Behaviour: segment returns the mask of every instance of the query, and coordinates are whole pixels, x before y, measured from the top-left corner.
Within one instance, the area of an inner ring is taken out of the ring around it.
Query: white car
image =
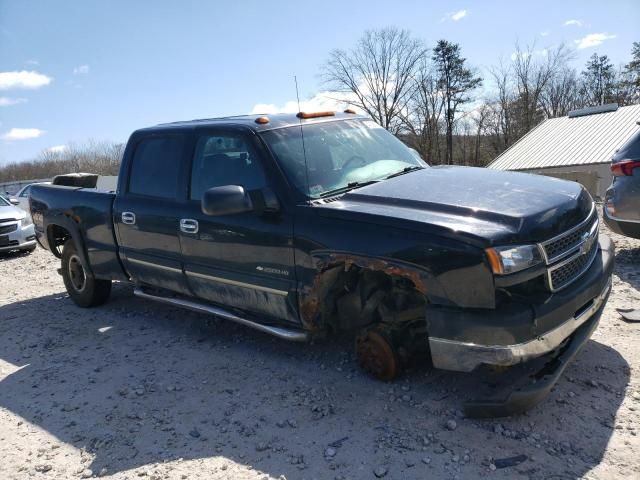
[[[36,183],[28,184],[18,191],[18,192],[13,198],[18,200],[17,206],[29,214],[29,197],[32,185],[43,184],[51,184],[51,182],[38,182]]]
[[[12,202],[0,196],[0,253],[16,250],[21,250],[31,252],[35,250],[36,246],[36,240],[34,226],[30,216],[20,209],[14,206]]]

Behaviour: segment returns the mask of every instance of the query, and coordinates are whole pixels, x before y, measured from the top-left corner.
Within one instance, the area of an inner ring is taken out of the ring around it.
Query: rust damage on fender
[[[355,266],[365,270],[383,273],[391,277],[403,278],[411,282],[416,290],[423,295],[427,295],[425,272],[419,269],[395,260],[360,256],[347,253],[327,253],[314,256],[318,273],[310,287],[305,288],[300,297],[300,312],[301,320],[305,328],[312,333],[318,334],[327,328],[327,317],[330,312],[326,312],[327,296],[331,294],[331,290],[341,274],[349,271]]]

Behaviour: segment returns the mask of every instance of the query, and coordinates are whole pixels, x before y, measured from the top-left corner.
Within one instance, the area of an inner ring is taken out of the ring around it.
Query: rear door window
[[[162,198],[176,199],[178,191],[178,181],[182,154],[184,150],[184,137],[179,135],[161,137],[152,137],[141,140],[137,145],[132,162],[129,179],[129,193]]]

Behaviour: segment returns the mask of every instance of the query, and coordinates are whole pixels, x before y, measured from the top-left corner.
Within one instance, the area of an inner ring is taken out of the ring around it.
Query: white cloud
[[[541,36],[545,37],[549,35],[551,33],[548,31],[542,31],[541,33],[540,31],[540,36]]]
[[[584,25],[583,24],[582,20],[576,19],[570,19],[566,21],[565,21],[563,25],[566,26],[574,26],[581,27]]]
[[[467,11],[465,10],[460,10],[451,15],[451,19],[454,21],[457,21],[463,18],[467,15]]]
[[[81,66],[74,67],[73,72],[74,75],[83,75],[88,74],[90,70],[90,66],[88,65],[79,65]]]
[[[320,92],[309,99],[300,101],[300,108],[298,108],[298,102],[295,100],[288,101],[281,105],[261,103],[255,105],[249,114],[297,113],[299,111],[313,112],[322,111],[341,111],[348,107],[360,112],[359,109],[350,104],[349,100],[353,98],[352,94],[329,92]]]
[[[58,145],[47,148],[46,150],[53,153],[59,153],[64,152],[67,148],[67,146],[65,145]]]
[[[2,135],[2,139],[10,141],[17,140],[25,140],[30,139],[37,138],[43,135],[45,131],[35,128],[11,128],[8,132]]]
[[[48,85],[53,80],[48,76],[35,71],[24,71],[16,71],[0,72],[0,90],[16,89],[20,88],[25,89],[36,89]]]
[[[447,20],[458,21],[467,16],[469,12],[465,9],[454,12],[451,12],[446,14],[441,20],[441,22],[443,22]]]
[[[0,107],[9,106],[27,102],[27,99],[23,98],[18,98],[0,97]]]
[[[35,59],[30,59],[25,61],[25,64],[33,66],[35,66],[39,65],[39,61]]]
[[[616,35],[611,35],[604,33],[591,33],[580,39],[574,40],[574,42],[577,46],[578,49],[583,49],[597,46],[601,44],[606,40],[612,39],[616,38]]]

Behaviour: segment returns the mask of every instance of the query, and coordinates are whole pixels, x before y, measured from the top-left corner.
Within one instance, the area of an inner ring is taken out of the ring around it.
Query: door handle
[[[121,215],[122,223],[130,225],[132,225],[136,223],[136,215],[132,212],[123,212]]]
[[[181,219],[180,222],[180,228],[181,232],[186,233],[194,234],[198,232],[199,228],[199,225],[197,220],[191,219]]]

